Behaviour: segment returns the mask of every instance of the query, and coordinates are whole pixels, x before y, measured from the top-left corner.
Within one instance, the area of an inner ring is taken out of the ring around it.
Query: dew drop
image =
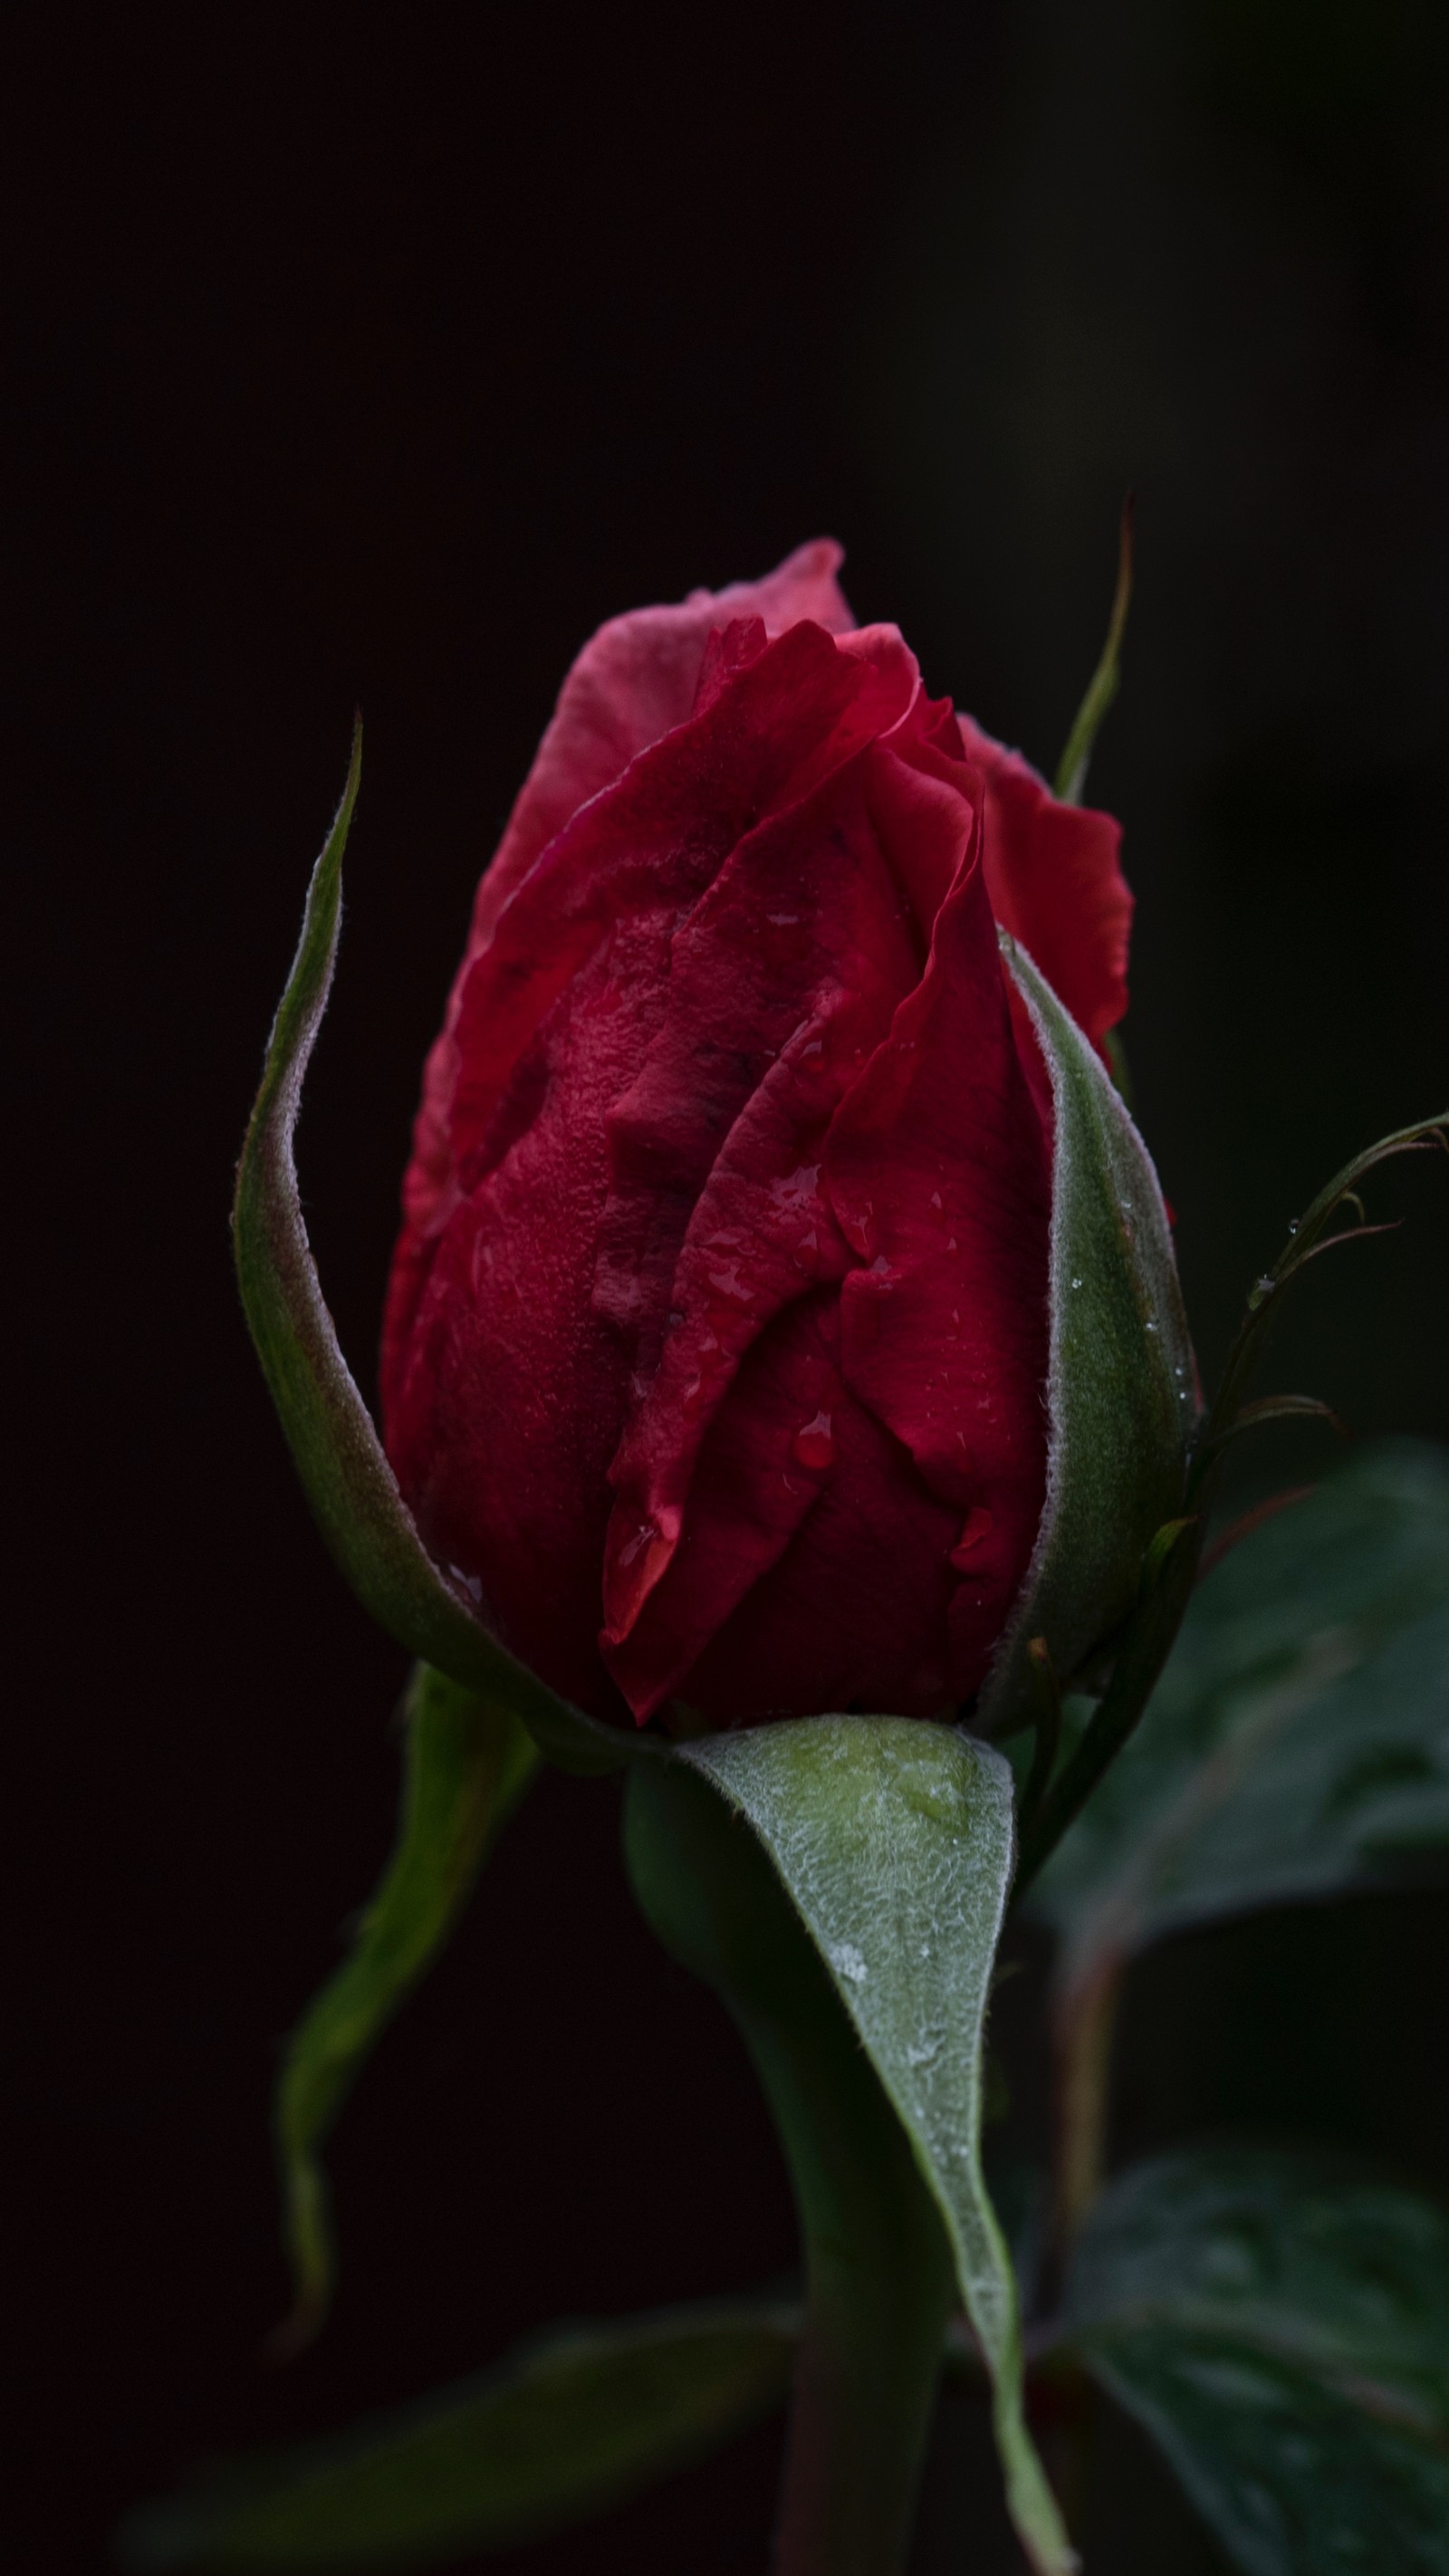
[[[1079,1276],[1073,1276],[1070,1281],[1070,1286],[1073,1291],[1077,1291],[1081,1289],[1083,1285],[1083,1279]]]
[[[843,1942],[831,1946],[830,1955],[832,1964],[840,1974],[852,1983],[859,1984],[865,1982],[868,1976],[867,1964],[860,1950],[853,1943]]]
[[[726,1264],[721,1270],[707,1273],[709,1285],[720,1294],[743,1303],[753,1302],[754,1292],[741,1283],[739,1276],[740,1263],[737,1259]]]
[[[852,1248],[864,1258],[869,1259],[874,1249],[873,1204],[870,1200],[863,1200],[858,1212],[837,1211],[841,1228]]]
[[[1295,1218],[1288,1222],[1287,1231],[1290,1237],[1296,1236],[1300,1230],[1300,1221]]]
[[[627,1569],[634,1564],[643,1550],[659,1533],[654,1520],[646,1519],[637,1526],[634,1533],[621,1549],[619,1559],[620,1566]]]
[[[950,1553],[949,1562],[956,1570],[966,1571],[966,1561],[981,1545],[994,1527],[994,1515],[986,1506],[977,1504],[970,1509],[957,1544]]]
[[[770,1181],[771,1198],[783,1208],[801,1208],[814,1197],[819,1176],[819,1163],[812,1165],[798,1165],[787,1175]]]
[[[831,1414],[826,1411],[819,1411],[795,1433],[792,1443],[793,1455],[800,1465],[813,1472],[822,1472],[833,1464],[835,1452]]]

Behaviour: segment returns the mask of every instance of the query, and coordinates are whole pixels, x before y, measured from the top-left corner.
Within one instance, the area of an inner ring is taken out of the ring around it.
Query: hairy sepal
[[[1144,1557],[1156,1533],[1181,1512],[1198,1412],[1196,1373],[1162,1192],[1146,1149],[1102,1062],[1022,949],[1002,933],[1006,965],[1028,1011],[1050,1077],[1054,1114],[1053,1205],[1049,1264],[1051,1313],[1047,1492],[1034,1555],[979,1702],[978,1724],[995,1737],[1033,1721],[1030,1642],[1041,1637],[1064,1684],[1113,1635],[1138,1601]]]
[[[571,1708],[504,1648],[482,1623],[460,1585],[429,1555],[398,1488],[375,1427],[344,1357],[324,1299],[301,1208],[292,1146],[303,1082],[330,991],[340,928],[342,862],[360,782],[361,728],[357,726],[344,796],[312,875],[298,948],[276,1016],[238,1170],[232,1221],[237,1273],[248,1324],[308,1501],[330,1551],[365,1609],[416,1658],[517,1713],[548,1758],[578,1772],[609,1770],[628,1760],[635,1746],[628,1738]]]

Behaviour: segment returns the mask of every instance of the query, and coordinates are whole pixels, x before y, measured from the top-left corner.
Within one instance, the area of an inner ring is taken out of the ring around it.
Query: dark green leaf
[[[1020,2330],[1011,2261],[985,2189],[980,2156],[983,2021],[1012,1864],[1012,1795],[1009,1768],[990,1748],[954,1729],[893,1718],[845,1716],[774,1724],[694,1742],[682,1753],[753,1826],[814,1941],[888,2097],[896,2108],[944,2220],[965,2305],[993,2382],[995,2423],[1014,2521],[1035,2569],[1057,2576],[1076,2564],[1022,2417]]]
[[[1237,2568],[1262,2576],[1444,2576],[1449,2567],[1449,2220],[1426,2202],[1313,2158],[1226,2148],[1173,2154],[1129,2173],[1099,2201],[1079,2246],[1067,2288],[1064,2338],[1093,2374],[1156,2440]]]
[[[320,2324],[329,2300],[333,2266],[327,2188],[319,2151],[357,2075],[384,2028],[445,1943],[465,1904],[488,1849],[529,1783],[540,1756],[518,1717],[422,1665],[416,1667],[404,1706],[406,1770],[397,1843],[376,1894],[358,1922],[348,1957],[313,2001],[290,2041],[278,2089],[276,2124],[297,2307],[275,2341],[278,2357],[301,2347]]]
[[[1034,1701],[1027,1652],[1032,1639],[1042,1636],[1063,1684],[1135,1605],[1144,1553],[1160,1527],[1182,1511],[1189,1446],[1197,1419],[1194,1364],[1163,1201],[1151,1161],[1101,1062],[1024,953],[1003,939],[1008,965],[1031,1013],[1051,1077],[1055,1110],[1047,1497],[1032,1567],[981,1700],[980,1725],[993,1736],[1030,1721]]]
[[[1029,1903],[1057,1926],[1067,1945],[1062,1973],[1077,1984],[1105,1957],[1124,1957],[1177,1926],[1386,1881],[1403,1868],[1449,1864],[1449,1458],[1429,1447],[1403,1442],[1358,1454],[1302,1499],[1243,1539],[1196,1592],[1144,1721],[1036,1885]]]
[[[134,2515],[122,2533],[120,2559],[130,2570],[410,2570],[445,2564],[465,2553],[496,2550],[589,2519],[711,2452],[783,2399],[793,2358],[799,2314],[784,2302],[744,2300],[670,2310],[639,2318],[562,2328],[514,2352],[495,2369],[326,2441],[236,2464],[196,2488]]]
[[[301,1209],[292,1149],[303,1081],[328,998],[339,938],[342,860],[360,781],[361,730],[358,726],[345,794],[311,880],[299,945],[276,1017],[238,1171],[233,1223],[238,1278],[248,1322],[295,1464],[324,1538],[357,1597],[386,1630],[418,1658],[520,1715],[546,1755],[568,1768],[592,1772],[620,1766],[632,1751],[630,1738],[573,1710],[506,1651],[480,1621],[461,1581],[429,1557],[400,1493],[368,1411],[339,1347],[319,1283]]]

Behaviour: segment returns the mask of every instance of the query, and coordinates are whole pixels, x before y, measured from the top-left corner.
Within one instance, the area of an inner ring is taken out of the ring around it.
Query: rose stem
[[[641,1909],[666,1948],[719,1991],[741,2030],[771,2106],[791,2173],[804,2243],[807,2311],[796,2366],[775,2559],[776,2576],[898,2576],[906,2561],[922,2458],[931,2421],[954,2282],[946,2235],[897,2117],[868,2062],[821,1961],[759,1843],[707,1784],[680,1764],[638,1763],[626,1791],[624,1852]]]

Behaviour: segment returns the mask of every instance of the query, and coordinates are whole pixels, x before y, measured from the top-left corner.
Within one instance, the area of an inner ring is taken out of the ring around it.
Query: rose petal
[[[958,720],[965,752],[986,780],[984,864],[988,891],[997,920],[1021,943],[1083,1031],[1096,1046],[1127,1010],[1127,963],[1134,899],[1119,869],[1121,826],[1107,813],[1060,803],[1023,756],[1001,746],[963,714]]]
[[[674,1686],[680,1699],[721,1725],[748,1723],[774,1715],[858,1709],[924,1716],[940,1714],[954,1693],[948,1606],[954,1577],[946,1559],[958,1526],[955,1511],[932,1498],[890,1432],[846,1390],[831,1411],[832,1469],[818,1477],[819,1491],[790,1541],[754,1579],[692,1668],[680,1673]],[[713,1450],[702,1460],[697,1486],[700,1554],[706,1557],[716,1544]],[[818,1454],[797,1431],[785,1475],[799,1477],[799,1448]],[[731,1407],[719,1419],[724,1434]]]
[[[976,834],[937,918],[925,976],[896,1012],[892,1030],[839,1110],[827,1141],[823,1177],[841,1227],[861,1259],[842,1286],[842,1371],[850,1387],[906,1447],[931,1493],[957,1511],[963,1530],[973,1507],[991,1512],[991,1537],[964,1578],[973,1598],[991,1599],[998,1628],[1030,1555],[1044,1495],[1049,1163],[1047,1147],[1018,1056]],[[965,1630],[968,1658],[955,1664],[954,1687],[964,1697],[981,1678],[974,1647],[983,1621],[973,1617]]]
[[[856,752],[878,727],[885,683],[878,669],[843,656],[820,627],[798,623],[732,676],[712,704],[639,757],[609,791],[582,810],[547,849],[454,990],[449,1087],[435,1090],[415,1129],[416,1154],[404,1188],[406,1222],[391,1278],[383,1344],[384,1406],[431,1259],[431,1245],[464,1195],[514,1139],[529,1077],[529,1044],[560,993],[623,919],[650,917],[673,928],[710,881],[730,849],[772,809],[795,801]]]
[[[451,1182],[446,1120],[457,1073],[456,1020],[467,970],[491,937],[504,906],[540,854],[582,804],[609,785],[635,756],[691,715],[710,631],[735,619],[760,618],[771,637],[806,618],[836,634],[854,624],[836,578],[843,550],[830,538],[804,544],[761,581],[732,584],[717,594],[698,588],[680,603],[633,611],[605,623],[584,647],[571,669],[495,855],[477,890],[465,954],[449,998],[442,1030],[427,1059],[404,1201],[416,1230],[426,1231]]]
[[[816,1185],[828,1121],[921,971],[911,911],[880,842],[871,803],[879,762],[873,748],[807,799],[742,842],[674,943],[669,1009],[632,1093],[612,1113],[617,1183],[605,1221],[599,1300],[634,1336],[640,1398],[612,1473],[620,1496],[610,1531],[604,1590],[607,1634],[617,1644],[643,1603],[632,1542],[642,1524],[673,1534],[650,1553],[650,1579],[660,1579],[678,1536],[697,1453],[742,1356],[783,1305],[848,1266],[849,1252]]]
[[[735,1377],[730,1400],[714,1417],[682,1538],[677,1512],[624,1517],[621,1505],[611,1521],[611,1586],[618,1627],[601,1641],[605,1661],[641,1723],[668,1697],[735,1606],[783,1551],[834,1471],[833,1440],[804,1438],[807,1427],[837,1421],[851,1401],[836,1366],[838,1320],[831,1295],[821,1293],[797,1303],[757,1340]]]

